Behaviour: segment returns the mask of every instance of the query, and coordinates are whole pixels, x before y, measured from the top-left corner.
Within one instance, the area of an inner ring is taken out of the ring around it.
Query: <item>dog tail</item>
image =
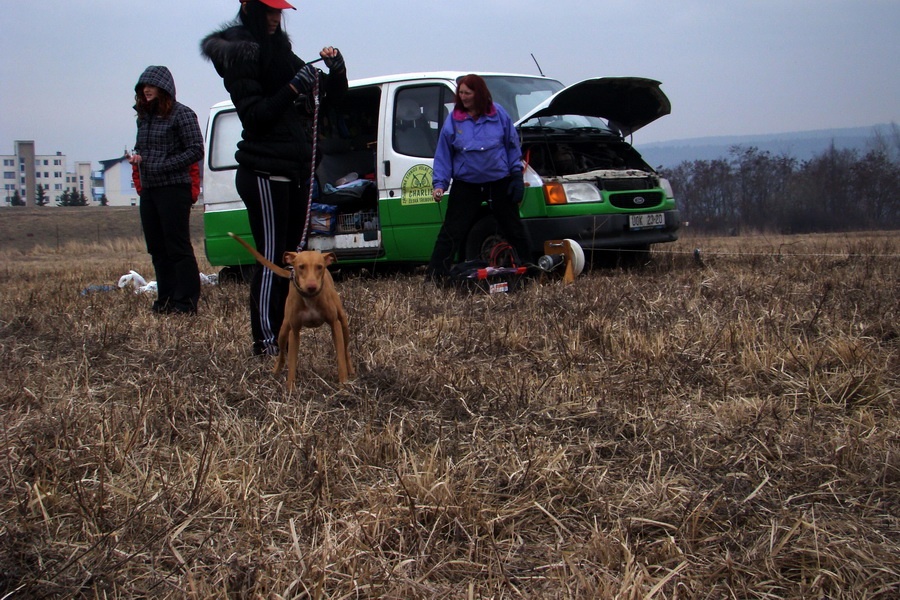
[[[228,231],[228,235],[234,239],[248,250],[256,259],[260,263],[271,270],[275,274],[285,278],[291,279],[291,274],[288,270],[278,266],[273,263],[261,254],[253,247],[242,239],[237,235]]]

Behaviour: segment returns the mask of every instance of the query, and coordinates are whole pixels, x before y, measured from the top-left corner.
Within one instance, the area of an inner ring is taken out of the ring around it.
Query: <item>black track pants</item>
[[[307,189],[298,186],[297,182],[274,178],[239,166],[236,175],[236,188],[248,211],[249,221],[256,247],[260,253],[277,265],[283,265],[283,256],[286,251],[295,251],[301,238],[306,219]],[[284,316],[284,306],[288,291],[289,281],[276,275],[266,268],[260,266],[250,284],[250,311],[254,354],[278,354],[277,336]]]

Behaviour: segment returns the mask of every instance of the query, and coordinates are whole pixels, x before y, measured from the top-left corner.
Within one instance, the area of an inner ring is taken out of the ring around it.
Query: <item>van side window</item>
[[[222,111],[215,115],[212,128],[207,160],[210,169],[217,170],[233,169],[237,167],[235,156],[238,141],[240,141],[242,133],[242,127],[236,110]]]
[[[434,85],[404,87],[396,93],[394,105],[392,144],[395,151],[401,154],[424,158],[433,158],[437,144],[438,135],[447,113],[444,104],[447,100],[447,96],[452,96],[447,85]]]

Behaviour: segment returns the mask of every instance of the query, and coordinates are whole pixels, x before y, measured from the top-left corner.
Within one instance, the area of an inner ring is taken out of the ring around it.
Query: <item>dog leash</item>
[[[313,86],[314,109],[313,110],[312,155],[308,191],[306,217],[301,239],[297,247],[298,252],[302,251],[306,246],[310,227],[315,176],[317,147],[319,112],[320,107],[319,86],[319,78],[318,73]]]

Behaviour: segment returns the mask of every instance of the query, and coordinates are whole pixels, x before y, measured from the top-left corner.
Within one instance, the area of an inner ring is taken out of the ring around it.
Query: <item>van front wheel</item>
[[[492,215],[488,215],[477,221],[469,233],[465,246],[465,260],[479,260],[490,261],[494,250],[496,246],[507,242],[500,232],[496,220]]]
[[[219,271],[218,280],[221,283],[249,283],[252,279],[254,273],[258,265],[254,264],[252,265],[243,265],[225,266]]]

